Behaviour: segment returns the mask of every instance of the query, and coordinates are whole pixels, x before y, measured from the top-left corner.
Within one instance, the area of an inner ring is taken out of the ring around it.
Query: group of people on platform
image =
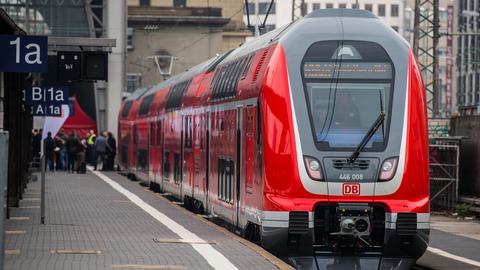
[[[87,164],[93,166],[97,171],[97,164],[102,162],[102,171],[114,170],[114,164],[116,153],[116,140],[111,132],[104,131],[98,137],[92,129],[82,138],[78,136],[75,129],[68,136],[62,128],[54,138],[49,131],[44,141],[44,152],[46,160],[45,166],[51,171],[66,171],[69,173],[85,173]],[[42,130],[32,130],[32,157],[40,157],[41,146]]]

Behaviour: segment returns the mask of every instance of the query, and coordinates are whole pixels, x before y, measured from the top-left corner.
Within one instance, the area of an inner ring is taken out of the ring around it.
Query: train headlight
[[[396,158],[390,158],[385,160],[382,165],[381,168],[379,179],[381,181],[387,181],[392,179],[395,174],[398,162],[398,157],[394,157]]]
[[[320,162],[316,159],[312,157],[305,156],[304,159],[305,164],[309,177],[315,180],[321,180],[323,179],[322,172],[322,168]]]
[[[319,162],[316,160],[310,160],[309,162],[309,166],[310,170],[317,171],[319,170],[320,166]]]
[[[382,171],[384,172],[389,171],[393,168],[393,164],[392,161],[388,160],[387,161],[386,160],[382,166]]]

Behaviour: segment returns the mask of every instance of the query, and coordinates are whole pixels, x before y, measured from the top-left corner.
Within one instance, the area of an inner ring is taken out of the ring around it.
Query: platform
[[[439,270],[467,270],[480,269],[480,222],[477,220],[459,220],[449,217],[431,215],[430,246],[425,254],[418,262],[419,265],[432,269]]]
[[[30,182],[19,207],[10,209],[10,217],[6,222],[6,242],[5,269],[268,269],[292,269],[289,265],[256,245],[186,210],[158,194],[114,172],[90,172],[86,174],[47,173],[46,200],[46,225],[40,225],[40,182]],[[427,252],[418,262],[418,269],[432,269],[436,270],[457,269],[461,270],[480,269],[480,223],[476,221],[463,221],[441,216],[432,216],[430,247]],[[311,258],[301,258],[296,261],[301,264],[301,269],[317,269]]]
[[[46,174],[46,225],[40,225],[40,182],[30,182],[19,208],[10,209],[11,214],[6,223],[6,242],[5,269],[193,269],[292,269],[288,265],[257,246],[195,215],[172,203],[163,197],[116,173],[90,172],[84,175],[59,172]]]

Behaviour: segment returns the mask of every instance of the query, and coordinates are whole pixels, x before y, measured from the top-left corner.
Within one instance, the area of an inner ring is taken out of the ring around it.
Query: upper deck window
[[[149,110],[154,98],[154,94],[149,94],[151,95],[146,96],[143,98],[139,108],[138,115],[142,116],[148,114]]]
[[[168,97],[166,104],[166,109],[173,109],[180,108],[182,99],[185,92],[188,88],[191,82],[191,78],[190,80],[186,80],[182,82],[175,84],[172,88]]]
[[[127,101],[124,105],[122,109],[121,116],[122,118],[126,118],[128,115],[132,106],[132,101],[130,100],[131,101]]]

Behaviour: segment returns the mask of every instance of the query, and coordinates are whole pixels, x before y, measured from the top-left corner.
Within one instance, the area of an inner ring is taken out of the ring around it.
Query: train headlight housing
[[[307,171],[307,172],[310,177],[311,178],[315,180],[323,180],[322,168],[320,162],[316,159],[312,157],[305,156],[304,159],[305,164]]]
[[[385,160],[382,164],[380,172],[379,180],[382,181],[387,181],[392,179],[395,174],[397,167],[398,161],[398,157],[394,157],[396,158],[390,158]]]

